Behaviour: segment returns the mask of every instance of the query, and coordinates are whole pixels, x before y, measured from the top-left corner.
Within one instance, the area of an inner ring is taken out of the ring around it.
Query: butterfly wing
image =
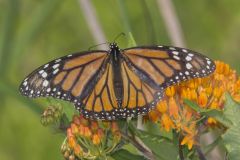
[[[124,100],[121,107],[118,105],[114,89],[113,78],[113,67],[111,63],[107,63],[106,69],[99,81],[96,84],[92,92],[84,99],[82,104],[77,104],[77,109],[87,118],[96,119],[109,120],[122,119],[130,116],[134,117],[139,114],[146,114],[149,110],[148,105],[151,101],[151,106],[155,106],[153,102],[155,98],[154,95],[158,91],[154,89],[146,83],[140,80],[140,79],[127,65],[124,60],[121,64],[122,73],[121,73],[123,80]],[[86,107],[81,107],[83,104]],[[162,93],[158,92],[159,95]]]
[[[142,81],[144,81],[149,84],[162,90],[166,88],[171,85],[173,85],[179,82],[194,78],[206,76],[210,74],[215,70],[215,66],[214,62],[207,57],[199,53],[187,49],[175,47],[163,46],[155,46],[151,47],[142,47],[130,48],[123,51],[124,58],[130,68],[140,77]]]
[[[33,72],[24,80],[20,86],[20,92],[24,95],[32,98],[43,96],[43,97],[50,96],[66,100],[72,102],[76,104],[80,104],[85,97],[89,94],[93,88],[96,82],[99,80],[103,73],[109,60],[109,54],[105,51],[93,51],[89,52],[79,53],[62,57],[58,59],[52,61],[40,67]]]
[[[139,114],[146,114],[151,109],[155,107],[157,102],[163,97],[164,89],[181,81],[193,78],[207,76],[215,70],[215,65],[210,59],[198,53],[186,49],[174,47],[162,46],[156,46],[154,47],[138,47],[126,49],[122,51],[121,70],[121,74],[123,81],[123,91],[122,106],[119,106],[116,100],[113,81],[113,68],[109,54],[105,51],[96,51],[88,52],[66,56],[48,63],[40,67],[28,76],[21,84],[20,89],[22,94],[29,97],[50,96],[67,100],[74,103],[76,108],[87,118],[109,120],[125,118],[131,116],[135,116]]]
[[[141,77],[143,76],[139,73],[133,68],[129,65],[127,61],[123,61],[121,65],[123,81],[123,86],[124,90],[123,95],[123,111],[124,112],[120,113],[121,117],[127,117],[131,116],[134,117],[140,114],[146,114],[152,109],[155,107],[157,102],[159,101],[163,94],[163,90],[158,90],[157,86],[154,86],[149,80],[149,84],[147,81],[143,81]]]
[[[118,118],[123,118],[118,116],[117,110],[119,109],[118,106],[114,90],[113,77],[113,67],[111,63],[108,63],[105,71],[102,75],[98,82],[95,85],[91,93],[84,99],[83,100],[82,104],[77,104],[76,106],[79,111],[87,118],[96,119],[110,120]],[[81,105],[85,106],[84,109]]]
[[[163,93],[166,88],[179,82],[194,78],[206,76],[210,74],[215,70],[215,66],[214,62],[205,56],[190,50],[176,47],[162,46],[155,46],[151,47],[138,47],[126,49],[122,51],[123,55],[124,61],[122,69],[124,74],[123,76],[124,80],[124,108],[134,108],[138,114],[143,114],[149,111],[149,109],[154,108],[159,100],[163,97]]]

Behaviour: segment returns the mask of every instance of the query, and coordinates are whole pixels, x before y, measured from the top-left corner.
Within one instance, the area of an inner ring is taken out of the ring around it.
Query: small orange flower
[[[67,137],[72,137],[73,135],[71,128],[68,128],[67,131]]]
[[[150,111],[148,115],[149,116],[149,120],[150,118],[152,122],[157,122],[159,117],[157,112],[155,110],[151,110],[153,111]]]
[[[207,119],[207,123],[210,125],[214,126],[218,123],[217,122],[214,118],[210,117]]]
[[[71,136],[72,137],[68,137],[68,143],[70,148],[74,148],[76,144],[76,142],[75,138]]]
[[[169,132],[171,128],[175,127],[174,126],[174,124],[170,118],[167,114],[163,114],[162,117],[161,122],[163,127],[164,127],[167,132]]]
[[[78,128],[79,134],[79,135],[84,136],[84,131],[85,133],[84,126],[85,125],[80,124]]]
[[[94,134],[92,138],[93,144],[96,145],[100,144],[100,138],[98,134]]]
[[[189,150],[192,149],[193,145],[195,142],[194,143],[194,138],[190,136],[185,136],[181,142],[181,145],[183,145],[187,144]]]
[[[77,134],[79,132],[78,129],[77,125],[74,123],[71,124],[71,129],[73,134]]]
[[[161,113],[165,113],[167,110],[167,104],[166,100],[163,100],[159,102],[158,103],[156,107],[157,110]]]
[[[90,127],[84,127],[84,136],[88,138],[90,138],[92,134],[90,129],[88,128]]]
[[[99,127],[97,122],[96,121],[92,121],[91,124],[91,128],[93,131],[93,132],[97,131],[97,130]]]
[[[179,116],[178,111],[179,113],[178,109],[179,111],[179,107],[176,102],[174,98],[172,96],[169,100],[169,115],[175,117],[173,118],[177,118]]]
[[[80,123],[80,118],[76,115],[74,115],[73,118],[73,123],[77,124],[75,125],[80,125],[81,121]]]
[[[74,148],[74,154],[80,156],[84,153],[83,152],[81,147],[78,143]]]
[[[208,102],[208,97],[206,93],[207,92],[201,91],[203,92],[200,92],[198,99],[198,105],[202,107],[206,107],[206,106]]]
[[[172,85],[171,87],[168,87],[165,92],[166,96],[170,97],[174,96],[175,92],[175,89]]]
[[[119,129],[117,123],[115,121],[113,122],[112,123],[111,131],[114,133],[118,131],[119,131]]]

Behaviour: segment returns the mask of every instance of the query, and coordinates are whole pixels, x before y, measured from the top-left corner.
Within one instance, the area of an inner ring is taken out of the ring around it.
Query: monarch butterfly
[[[21,83],[20,88],[21,94],[33,98],[42,96],[43,97],[50,96],[68,101],[74,103],[76,109],[82,113],[84,117],[92,119],[113,120],[125,118],[130,116],[134,117],[141,114],[146,114],[155,107],[157,102],[161,100],[164,94],[164,90],[169,86],[173,85],[179,82],[194,78],[207,76],[215,70],[215,65],[213,61],[206,57],[194,51],[178,47],[164,46],[146,46],[129,48],[121,50],[116,43],[110,43],[108,51],[102,50],[87,51],[81,53],[71,54],[52,61],[40,67],[34,71]]]

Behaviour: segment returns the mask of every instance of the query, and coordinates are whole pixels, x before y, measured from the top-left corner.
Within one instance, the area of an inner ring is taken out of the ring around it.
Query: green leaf
[[[142,160],[146,159],[142,156],[134,154],[126,150],[122,149],[120,150],[119,150],[113,153],[113,154],[110,156],[116,160]]]
[[[154,135],[149,133],[145,131],[138,130],[137,134],[144,144],[154,153],[158,160],[172,160],[177,159],[178,155],[178,150],[177,146],[176,146],[169,140],[161,136]]]
[[[136,46],[136,42],[134,38],[133,37],[132,33],[130,31],[128,34],[129,39],[128,43],[128,47],[131,47]]]
[[[155,135],[158,135],[166,138],[172,140],[173,138],[173,134],[172,130],[168,132],[166,131],[165,130],[161,125],[154,123],[150,122],[146,122],[144,125],[146,131],[147,129],[148,133]]]
[[[226,103],[224,107],[224,115],[229,118],[232,123],[232,124],[224,135],[222,136],[223,140],[223,141],[228,152],[228,160],[238,160],[240,156],[240,118],[239,119],[240,111],[240,104],[239,104],[235,102],[234,101],[228,93],[226,96]]]
[[[207,110],[203,112],[200,112],[204,115],[206,115],[206,116],[215,118],[215,119],[224,125],[228,127],[229,125],[230,127],[232,123],[231,122],[228,118],[228,117],[225,116],[222,111],[217,111],[219,110],[210,109],[212,110]]]
[[[195,103],[187,99],[185,99],[184,102],[186,104],[194,110],[204,116],[216,118],[215,119],[224,125],[228,127],[229,126],[231,126],[231,122],[228,118],[228,117],[224,115],[222,111],[217,110],[213,109],[204,109],[200,107]]]
[[[184,103],[188,105],[190,107],[197,112],[200,112],[198,113],[203,112],[203,109],[201,108],[195,103],[187,99],[184,99]]]

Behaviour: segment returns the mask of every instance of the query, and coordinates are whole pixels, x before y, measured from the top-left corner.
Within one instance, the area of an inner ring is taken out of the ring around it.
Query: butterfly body
[[[86,118],[108,120],[122,119],[130,116],[135,117],[141,114],[146,114],[156,106],[157,102],[163,98],[164,91],[167,87],[189,79],[206,76],[212,73],[215,69],[214,62],[207,57],[188,49],[168,46],[149,46],[128,48],[121,50],[116,43],[111,43],[108,51],[98,50],[78,53],[62,57],[52,61],[40,67],[34,71],[24,80],[20,86],[20,92],[24,95],[30,97],[44,97],[49,96],[69,101],[73,103],[76,109],[80,111]]]
[[[113,76],[113,80],[114,92],[116,96],[117,104],[119,108],[122,108],[123,91],[123,81],[121,75],[121,65],[122,57],[120,50],[116,44],[111,44],[110,47],[111,62],[113,67],[113,73],[112,71]]]

